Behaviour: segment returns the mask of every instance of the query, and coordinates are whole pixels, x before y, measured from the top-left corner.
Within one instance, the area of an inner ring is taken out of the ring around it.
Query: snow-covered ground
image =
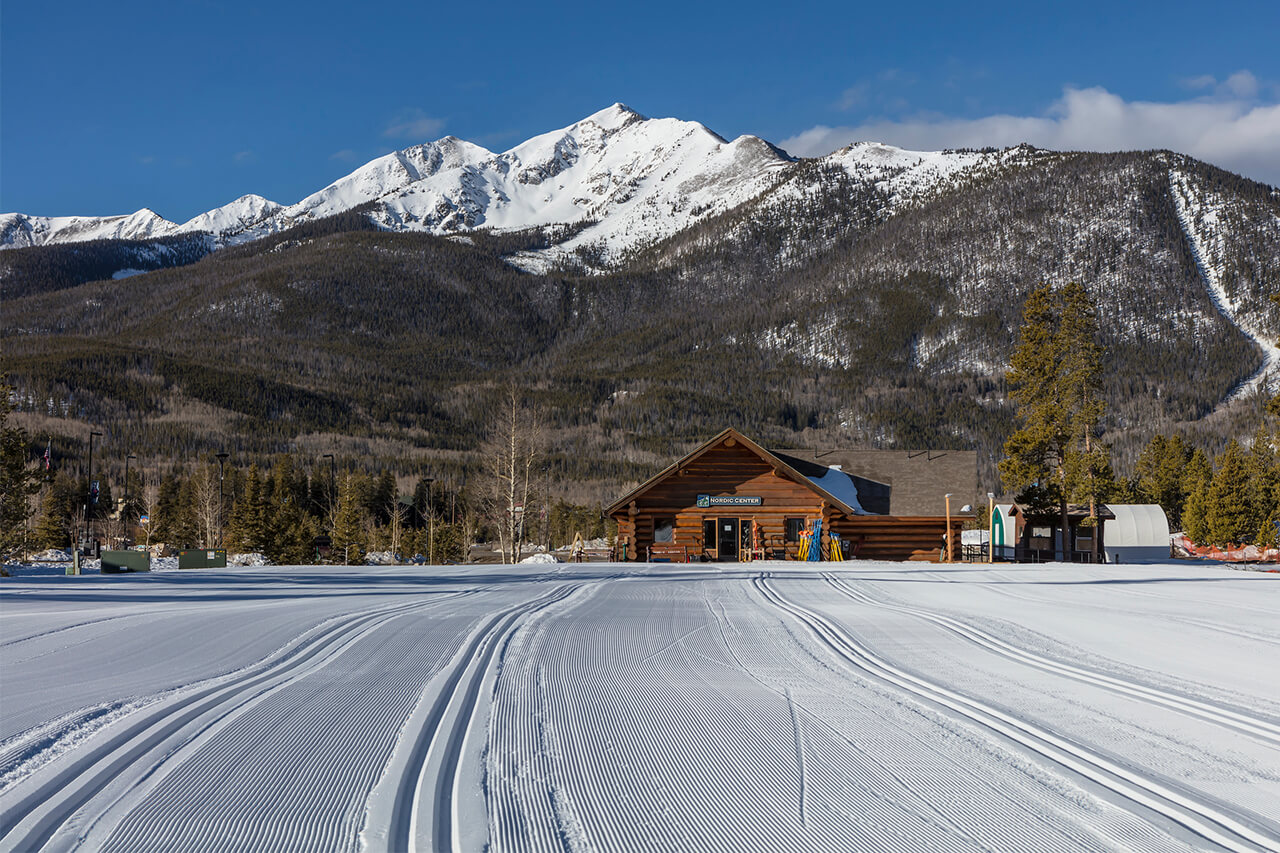
[[[1280,850],[1280,576],[1192,563],[1151,566],[853,564],[666,565],[554,564],[470,567],[262,568],[104,576],[21,575],[0,582],[0,849],[5,850],[770,850]]]

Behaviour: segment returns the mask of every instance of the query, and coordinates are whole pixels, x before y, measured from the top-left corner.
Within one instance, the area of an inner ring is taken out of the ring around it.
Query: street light
[[[124,481],[124,499],[127,505],[130,498],[129,487],[130,487],[129,476],[130,461],[137,459],[136,455],[130,453],[126,455],[126,467]]]
[[[425,477],[424,480],[426,487],[426,508],[425,519],[428,524],[428,565],[434,565],[433,552],[433,525],[434,513],[431,501],[431,487],[434,480],[432,477]]]
[[[89,439],[88,474],[88,491],[85,504],[85,540],[83,544],[87,545],[88,540],[92,535],[91,517],[93,505],[96,501],[97,495],[94,488],[93,473],[93,454],[94,438],[103,436],[102,432],[91,431]]]
[[[129,502],[130,498],[129,489],[129,462],[137,458],[134,454],[130,453],[126,455],[126,467],[124,481],[124,503],[121,514],[122,520],[124,524],[124,536],[128,539],[129,532],[128,527]]]
[[[223,547],[223,535],[224,531],[223,516],[223,490],[224,468],[225,460],[230,456],[226,451],[215,454],[219,462],[219,493],[218,516],[218,529],[217,548]]]

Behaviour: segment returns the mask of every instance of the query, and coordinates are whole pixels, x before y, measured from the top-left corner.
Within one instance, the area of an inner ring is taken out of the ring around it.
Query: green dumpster
[[[179,552],[178,569],[223,568],[227,566],[226,549],[184,549]]]
[[[101,552],[101,573],[150,572],[150,554],[144,551],[128,550],[115,551],[105,550]]]

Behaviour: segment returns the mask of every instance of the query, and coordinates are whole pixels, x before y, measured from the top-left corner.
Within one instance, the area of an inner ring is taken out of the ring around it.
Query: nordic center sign
[[[758,496],[714,496],[703,494],[697,496],[697,508],[707,508],[721,506],[762,506],[762,498]]]

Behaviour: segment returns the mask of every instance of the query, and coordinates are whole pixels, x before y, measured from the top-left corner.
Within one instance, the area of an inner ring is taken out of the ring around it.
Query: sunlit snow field
[[[16,577],[0,582],[0,850],[178,851],[673,850],[1278,850],[1280,841],[1280,576],[1195,563],[1152,566],[851,564],[565,565],[383,568],[298,567],[74,577]]]

